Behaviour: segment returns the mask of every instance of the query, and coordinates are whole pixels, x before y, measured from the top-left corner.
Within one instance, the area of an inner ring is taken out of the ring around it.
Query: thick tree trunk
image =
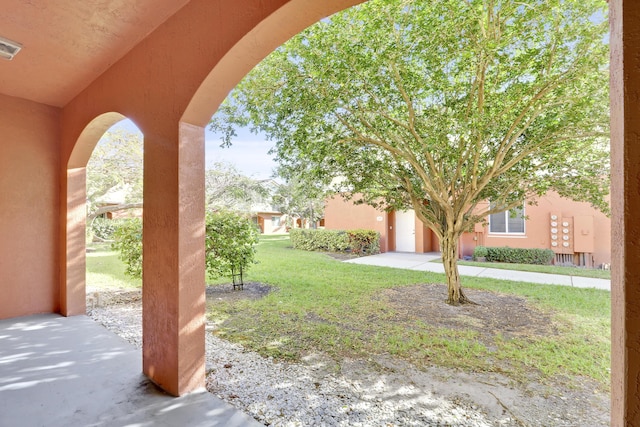
[[[441,241],[442,258],[446,276],[447,277],[448,295],[446,302],[452,305],[456,305],[468,303],[473,303],[466,296],[463,291],[461,285],[457,262],[458,260],[458,246],[459,234],[452,232],[446,232]]]

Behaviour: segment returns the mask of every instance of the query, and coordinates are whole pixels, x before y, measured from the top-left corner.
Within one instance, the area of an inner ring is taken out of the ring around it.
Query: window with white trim
[[[515,234],[524,234],[525,232],[524,208],[515,208],[507,211],[489,215],[489,232],[492,233]]]
[[[273,227],[277,227],[281,226],[281,217],[277,216],[272,216],[272,225]]]

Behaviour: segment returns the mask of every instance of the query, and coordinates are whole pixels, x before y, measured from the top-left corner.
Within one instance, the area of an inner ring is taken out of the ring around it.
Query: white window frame
[[[493,235],[506,236],[526,236],[526,216],[524,203],[520,209],[522,213],[523,231],[517,231],[513,232],[509,231],[509,216],[512,210],[512,209],[499,213],[488,215],[488,226],[489,234]],[[491,231],[491,216],[496,215],[501,215],[501,214],[505,216],[505,231]],[[519,208],[514,208],[515,209]]]
[[[281,216],[272,216],[271,218],[273,228],[274,227],[280,227],[281,225]]]

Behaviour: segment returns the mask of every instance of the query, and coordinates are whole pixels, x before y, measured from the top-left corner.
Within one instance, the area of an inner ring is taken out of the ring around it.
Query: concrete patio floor
[[[483,277],[488,278],[544,284],[570,286],[584,288],[596,288],[610,291],[611,287],[610,280],[575,276],[507,270],[491,268],[488,262],[487,267],[465,266],[459,265],[459,272],[461,276]],[[399,268],[440,273],[444,273],[444,268],[441,262],[431,262],[440,258],[440,253],[416,253],[388,252],[380,254],[347,260],[346,262],[360,264]]]
[[[121,338],[86,316],[64,317],[54,314],[44,314],[26,317],[0,320],[0,426],[66,426],[261,426],[258,422],[204,390],[177,398],[166,395],[142,374],[142,353]]]

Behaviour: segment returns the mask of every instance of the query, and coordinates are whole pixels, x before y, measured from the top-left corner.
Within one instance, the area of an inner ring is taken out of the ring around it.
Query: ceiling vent
[[[19,43],[0,37],[0,58],[8,60],[12,60],[15,55],[20,51],[22,47]]]

